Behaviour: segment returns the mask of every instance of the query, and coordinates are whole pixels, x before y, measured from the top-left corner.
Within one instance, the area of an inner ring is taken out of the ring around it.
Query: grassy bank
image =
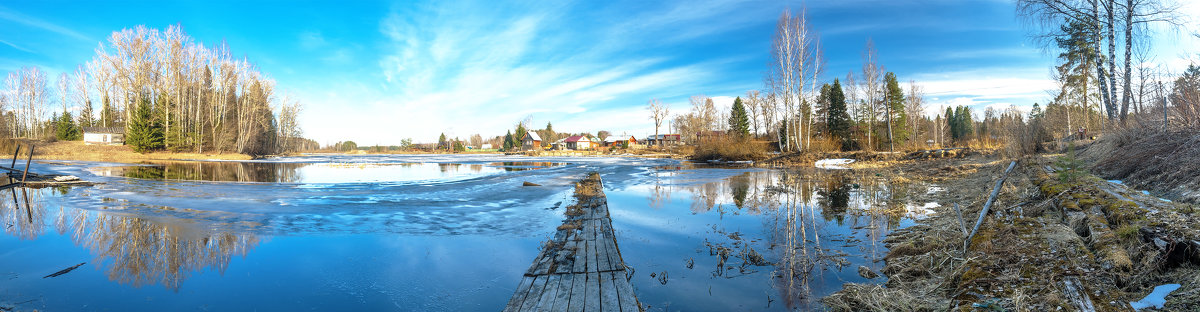
[[[88,145],[80,141],[70,141],[42,142],[21,142],[21,158],[26,157],[30,144],[34,145],[34,159],[53,160],[74,160],[134,163],[147,160],[250,160],[250,156],[244,154],[224,153],[188,153],[166,152],[154,152],[145,154],[134,152],[129,146],[119,145]],[[15,142],[4,145],[4,151],[9,158],[15,150]]]

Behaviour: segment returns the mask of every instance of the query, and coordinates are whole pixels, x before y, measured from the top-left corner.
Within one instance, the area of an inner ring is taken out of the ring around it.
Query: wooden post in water
[[[27,163],[22,177],[21,183],[23,184],[26,180],[31,162],[34,150],[35,145],[31,145],[30,148],[29,155],[27,159]]]
[[[18,158],[18,157],[20,150],[20,145],[18,144],[14,153],[13,160],[12,158],[12,163],[10,166],[10,168],[15,168],[15,164]]]
[[[20,150],[20,146],[18,143],[16,149],[14,152],[14,154],[10,168],[15,168],[15,164],[18,158]],[[12,176],[11,171],[8,171],[6,175],[9,179],[10,184],[15,182],[15,180]]]
[[[1012,161],[996,184],[989,198],[982,209],[973,229],[967,237],[964,243],[964,251],[969,247],[972,239],[979,229],[987,214],[991,206],[998,195],[1003,183],[1007,178],[1008,174],[1014,169],[1017,163],[1016,161]]]

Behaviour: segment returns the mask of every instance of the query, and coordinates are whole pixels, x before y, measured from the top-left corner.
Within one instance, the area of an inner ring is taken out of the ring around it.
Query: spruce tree
[[[846,148],[849,143],[850,137],[850,117],[848,114],[845,100],[845,96],[839,81],[836,78],[829,90],[828,100],[828,106],[826,114],[826,126],[832,136],[842,139],[843,143],[843,148]]]
[[[56,120],[56,139],[64,141],[72,141],[81,139],[81,133],[74,120],[69,112],[64,112],[64,114]]]
[[[101,110],[100,115],[99,125],[103,127],[115,127],[115,113],[110,101],[109,97],[107,95],[102,98],[102,106]]]
[[[957,140],[960,134],[958,127],[958,123],[956,117],[956,113],[955,109],[951,107],[947,107],[945,113],[944,113],[946,125],[949,132],[952,140]]]
[[[449,149],[449,147],[447,144],[447,139],[444,133],[441,133],[439,137],[438,142],[437,148],[440,149]]]
[[[502,146],[504,151],[508,151],[512,150],[513,146],[513,136],[511,131],[509,131],[505,136]]]
[[[162,125],[158,121],[154,114],[148,97],[142,97],[138,101],[133,115],[127,126],[126,143],[132,147],[137,152],[144,153],[162,148],[164,137]]]
[[[749,117],[741,100],[738,96],[734,101],[728,121],[731,135],[734,135],[740,138],[745,138],[749,137]]]

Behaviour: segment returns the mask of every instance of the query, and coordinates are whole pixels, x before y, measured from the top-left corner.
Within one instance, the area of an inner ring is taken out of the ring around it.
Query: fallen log
[[[964,251],[969,247],[972,239],[978,231],[985,218],[989,211],[991,206],[997,197],[1000,190],[1008,175],[1015,167],[1017,163],[1016,161],[1012,161],[996,183],[994,188],[980,213],[980,214],[972,230],[964,242]]]

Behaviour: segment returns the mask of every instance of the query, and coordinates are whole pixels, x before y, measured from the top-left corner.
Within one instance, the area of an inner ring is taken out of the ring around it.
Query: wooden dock
[[[504,311],[640,311],[640,307],[628,277],[626,268],[617,245],[600,178],[597,173],[592,173],[577,184],[575,192],[576,203],[566,208],[566,217],[553,238],[544,244],[541,251],[525,274]]]

